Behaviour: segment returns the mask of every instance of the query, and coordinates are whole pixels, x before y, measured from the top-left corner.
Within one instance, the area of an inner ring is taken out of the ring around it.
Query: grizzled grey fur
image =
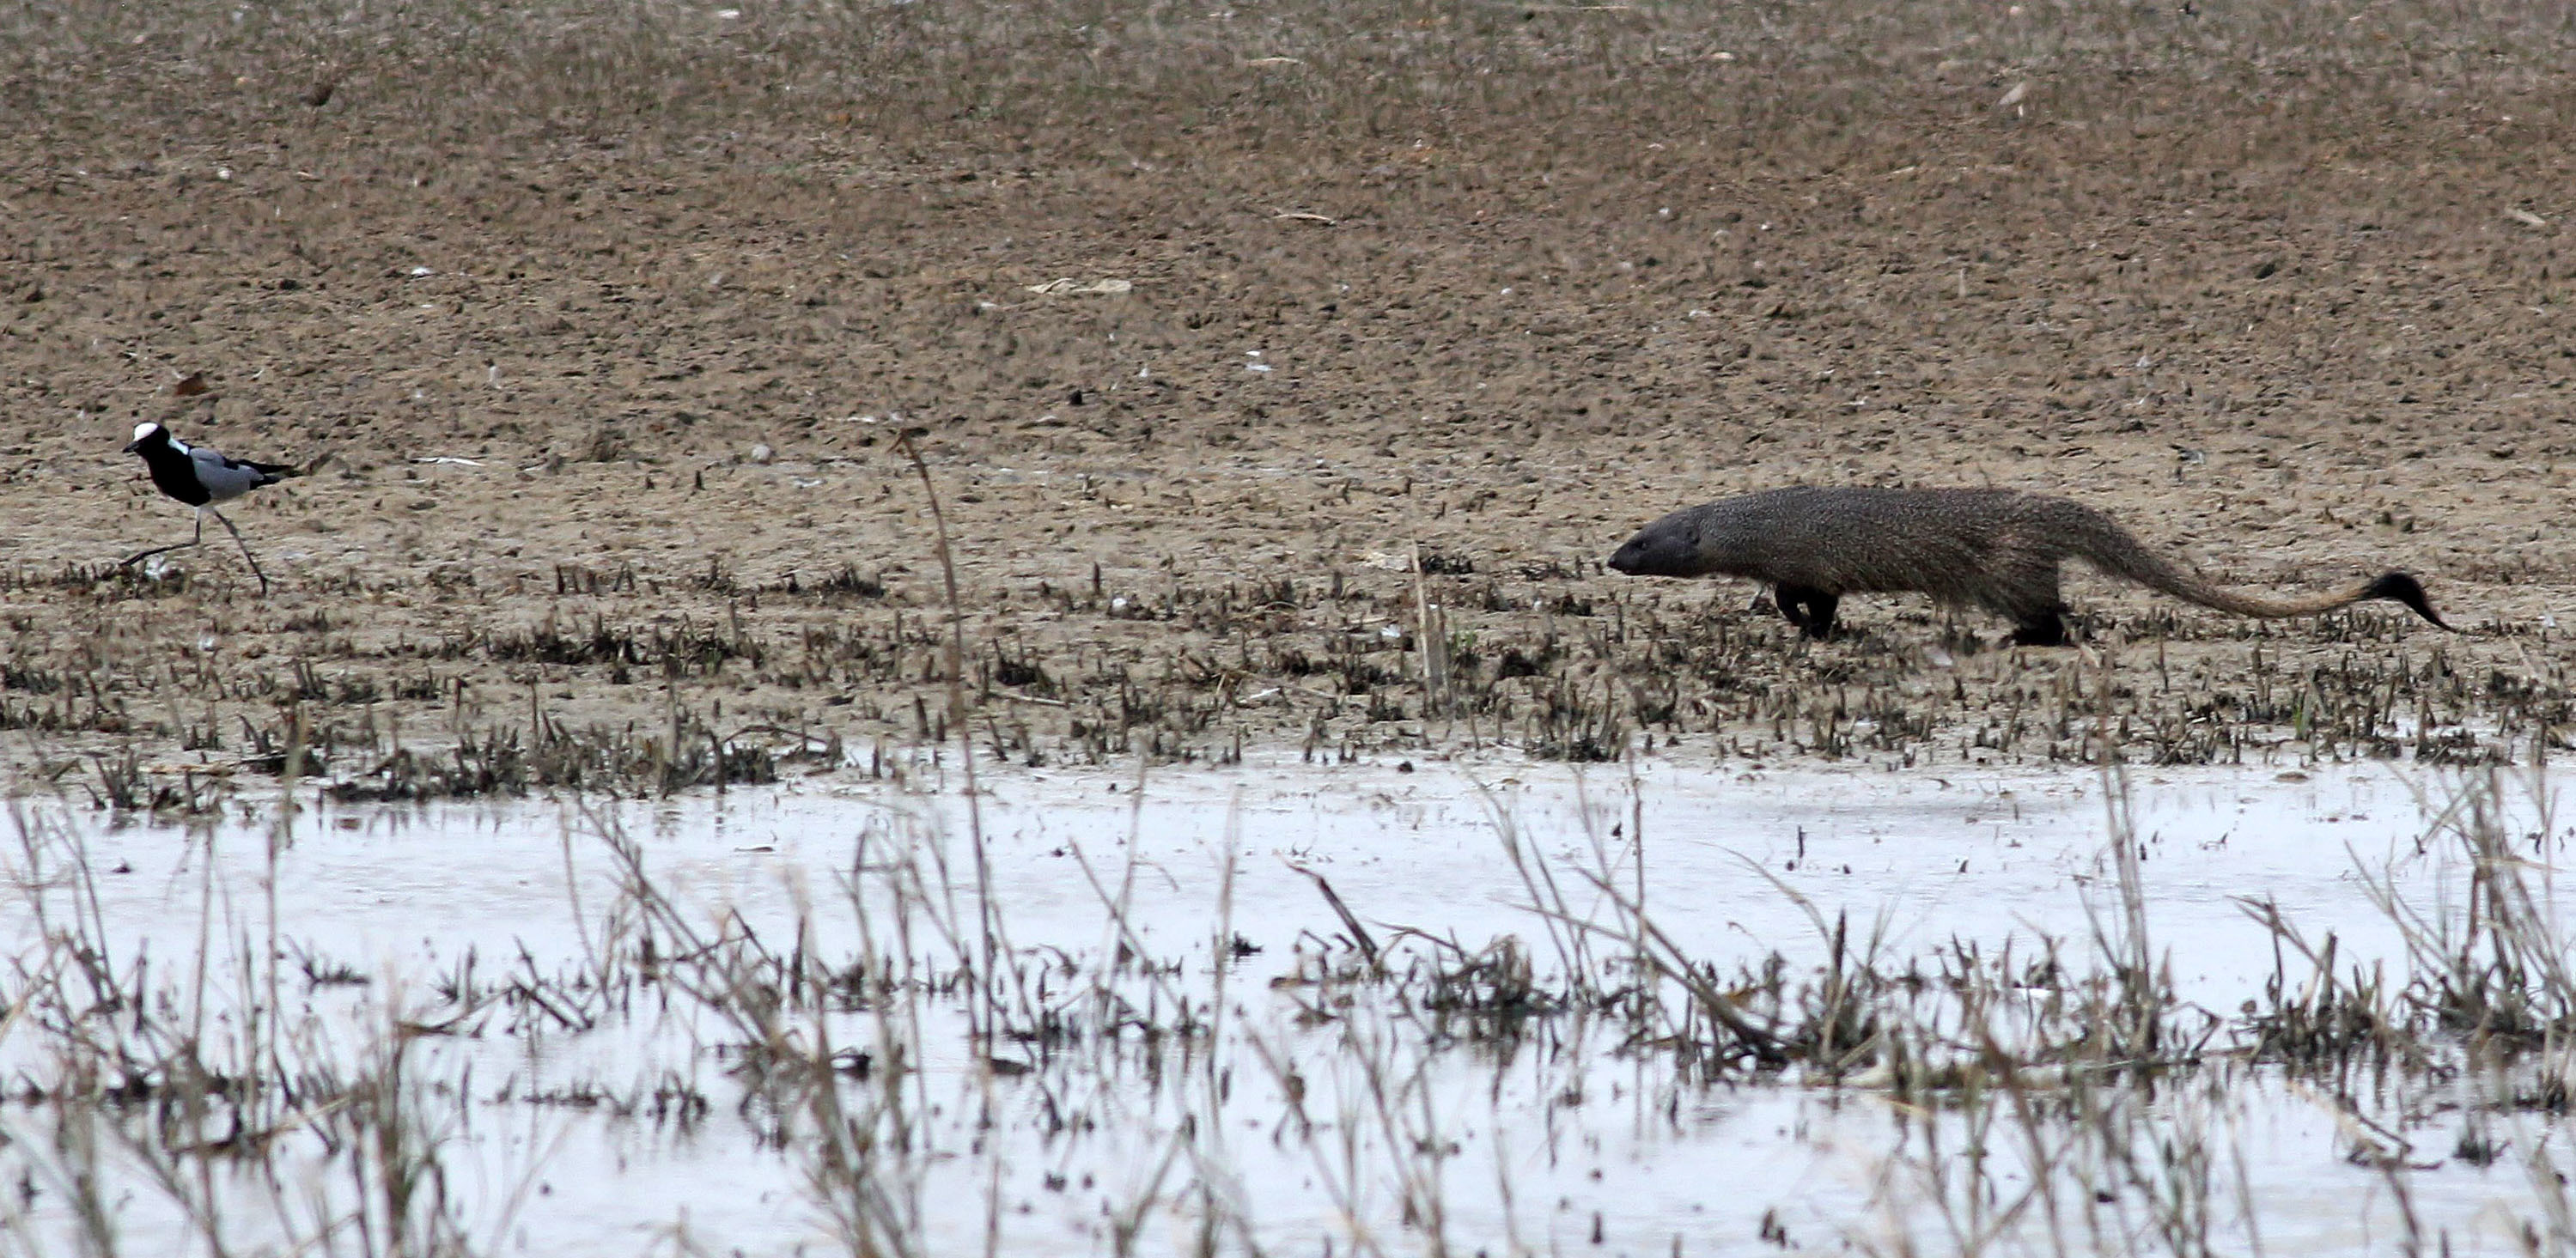
[[[1983,608],[2013,620],[2018,645],[2063,645],[2067,638],[2059,581],[2062,562],[2079,557],[2104,572],[2216,610],[2262,618],[2313,615],[2372,598],[2398,601],[2445,630],[2415,578],[2395,571],[2331,594],[2279,599],[2227,590],[2153,551],[2103,513],[2067,499],[2004,489],[1797,488],[1761,492],[1670,513],[1634,534],[1608,562],[1625,575],[1731,576],[1769,583],[1783,616],[1815,638],[1830,634],[1840,597],[1854,593],[1914,591],[1953,606]]]

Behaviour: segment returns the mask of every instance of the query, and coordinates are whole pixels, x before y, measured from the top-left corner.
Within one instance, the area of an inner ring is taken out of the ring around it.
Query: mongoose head
[[[1645,526],[1616,550],[1607,566],[1626,575],[1689,577],[1732,573],[1744,539],[1730,538],[1726,516],[1703,506],[1675,511]]]

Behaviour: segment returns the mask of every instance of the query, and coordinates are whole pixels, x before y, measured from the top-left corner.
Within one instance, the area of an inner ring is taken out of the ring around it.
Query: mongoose
[[[2015,645],[2057,646],[2067,643],[2059,565],[2074,556],[2103,571],[2216,610],[2265,619],[2316,614],[2374,598],[2398,601],[2446,631],[2415,577],[2394,571],[2336,593],[2277,599],[2230,591],[2155,553],[2101,512],[2070,500],[2006,489],[1796,488],[1756,493],[1668,514],[1637,532],[1609,559],[1609,567],[1628,575],[1741,577],[1770,583],[1783,616],[1813,639],[1830,634],[1841,595],[1862,592],[1921,591],[1946,604],[1979,606],[2013,619]]]

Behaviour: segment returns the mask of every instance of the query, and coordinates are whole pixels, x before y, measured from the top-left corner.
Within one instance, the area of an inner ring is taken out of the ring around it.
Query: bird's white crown
[[[147,421],[138,424],[134,429],[133,440],[140,441],[160,429],[160,425],[154,422]]]

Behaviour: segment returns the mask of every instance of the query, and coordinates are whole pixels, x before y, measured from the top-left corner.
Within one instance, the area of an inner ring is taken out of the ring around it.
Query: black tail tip
[[[2456,632],[2434,612],[2419,581],[2408,573],[2392,571],[2378,577],[2364,589],[2361,598],[2396,601],[2404,604],[2434,626]]]

